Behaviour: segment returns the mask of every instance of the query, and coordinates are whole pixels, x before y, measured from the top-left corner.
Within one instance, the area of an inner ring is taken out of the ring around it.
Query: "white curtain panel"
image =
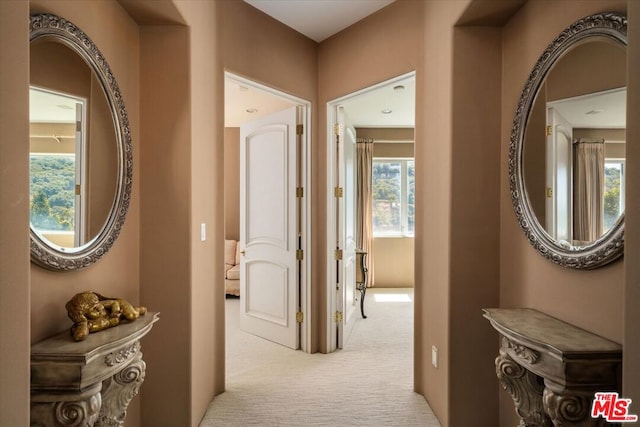
[[[590,242],[599,238],[603,232],[603,205],[604,183],[604,169],[605,159],[603,142],[584,142],[578,141],[574,146],[574,240],[584,242]]]
[[[358,248],[368,253],[366,260],[366,267],[368,270],[367,287],[374,287],[374,276],[373,229],[372,204],[372,175],[373,153],[373,140],[358,139],[356,145],[356,184],[357,188],[356,205],[356,215],[357,219],[356,228],[356,244]]]

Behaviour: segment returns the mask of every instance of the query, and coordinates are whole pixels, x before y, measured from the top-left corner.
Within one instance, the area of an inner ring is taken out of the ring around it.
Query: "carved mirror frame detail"
[[[52,39],[61,43],[74,51],[85,61],[101,84],[112,116],[116,136],[118,169],[115,196],[109,215],[101,231],[87,244],[77,249],[72,247],[67,251],[52,247],[31,229],[30,234],[31,261],[42,267],[52,270],[70,271],[87,267],[97,261],[108,252],[118,236],[124,223],[130,202],[133,167],[132,145],[128,115],[118,84],[105,58],[97,47],[83,31],[64,18],[49,13],[38,13],[30,16],[30,42],[43,38]]]
[[[602,13],[588,16],[577,21],[560,33],[541,55],[530,74],[519,99],[510,135],[509,156],[508,168],[511,199],[517,220],[531,245],[544,257],[561,266],[578,269],[594,269],[609,263],[623,255],[624,241],[624,212],[614,226],[603,236],[591,243],[573,250],[564,247],[550,237],[539,223],[531,207],[525,187],[523,169],[524,138],[528,119],[536,96],[550,70],[558,59],[572,47],[590,37],[598,37],[613,40],[627,47],[627,18],[623,15],[615,13]]]

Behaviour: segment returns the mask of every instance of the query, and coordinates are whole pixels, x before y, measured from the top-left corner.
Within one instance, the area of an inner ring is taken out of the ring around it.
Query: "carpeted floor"
[[[413,373],[412,339],[413,335],[413,302],[375,301],[399,294],[414,298],[410,289],[372,289],[367,292],[365,305],[366,319],[362,319],[358,311],[354,329],[344,349],[331,354],[307,354],[300,351],[294,351],[238,330],[239,299],[227,299],[227,391],[214,399],[199,427],[230,426],[414,426],[440,427],[425,399],[412,391]]]

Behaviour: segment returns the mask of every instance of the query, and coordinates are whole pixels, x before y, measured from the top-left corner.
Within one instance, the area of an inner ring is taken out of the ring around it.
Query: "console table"
[[[117,326],[98,332],[89,334],[85,341],[75,342],[68,330],[31,346],[31,427],[70,426],[124,426],[124,420],[129,402],[137,394],[145,376],[145,365],[142,356],[140,340],[150,331],[153,325],[159,318],[159,313],[150,312],[133,321],[123,321]]]
[[[512,396],[516,411],[520,418],[520,426],[604,426],[603,418],[591,418],[590,411],[595,392],[619,391],[622,356],[622,346],[533,309],[483,309],[483,315],[501,335],[501,346],[496,362],[496,374],[504,389]]]
[[[366,263],[367,252],[356,248],[356,289],[360,291],[360,302],[361,314],[364,319],[368,318],[367,317],[364,312],[364,303],[366,294],[367,286],[367,276],[368,271]]]

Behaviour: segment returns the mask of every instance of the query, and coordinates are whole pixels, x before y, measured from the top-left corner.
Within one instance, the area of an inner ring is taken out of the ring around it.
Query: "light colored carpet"
[[[412,289],[373,289],[367,292],[365,309],[368,319],[362,319],[358,310],[355,326],[345,348],[331,354],[307,354],[300,351],[294,351],[238,330],[239,300],[227,299],[227,391],[214,399],[199,427],[230,426],[415,426],[441,427],[425,399],[412,391],[413,373],[412,339],[413,335],[413,302],[376,302],[376,294],[408,294],[413,300]]]

